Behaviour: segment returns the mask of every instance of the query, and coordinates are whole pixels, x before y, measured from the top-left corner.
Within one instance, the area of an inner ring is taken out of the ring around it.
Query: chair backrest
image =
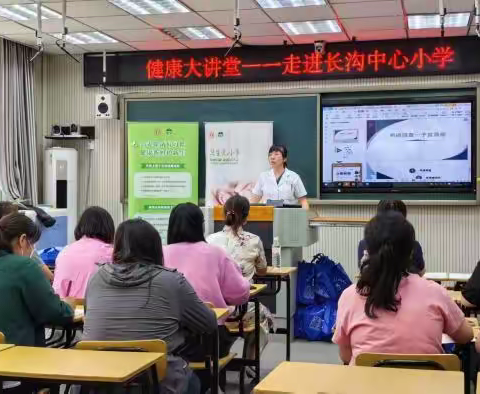
[[[461,365],[459,358],[455,355],[451,354],[396,354],[374,353],[363,353],[358,355],[355,361],[355,365],[359,366],[382,367],[400,368],[421,369],[432,369],[452,371],[460,371]]]
[[[0,334],[0,344],[4,344],[5,342],[5,337],[3,333],[1,331]]]
[[[139,351],[161,353],[167,354],[167,345],[163,340],[155,339],[153,340],[142,340],[120,341],[81,341],[76,344],[75,349],[82,350],[114,351],[116,349],[123,351]],[[159,380],[163,379],[166,375],[167,363],[167,358],[165,357],[156,363],[157,369],[157,373]]]

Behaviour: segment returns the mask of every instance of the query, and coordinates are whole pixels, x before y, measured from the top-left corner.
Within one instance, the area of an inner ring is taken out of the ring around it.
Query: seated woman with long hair
[[[472,339],[473,333],[462,312],[450,297],[445,289],[436,283],[422,278],[418,275],[408,273],[415,244],[415,230],[402,214],[391,211],[376,216],[367,224],[364,233],[369,258],[362,266],[359,281],[345,290],[339,299],[336,328],[333,341],[339,345],[340,357],[344,363],[354,364],[357,355],[365,352],[415,354],[430,354],[443,353],[442,344],[442,333],[447,333],[457,344],[465,344]]]
[[[73,310],[54,293],[52,287],[39,266],[32,258],[34,251],[34,244],[39,240],[41,232],[38,226],[25,215],[18,213],[12,213],[0,219],[0,331],[5,335],[7,343],[25,346],[45,346],[45,333],[44,326],[48,324],[57,325],[63,325],[73,322]]]
[[[168,238],[168,246],[164,247],[165,266],[176,269],[183,273],[202,301],[211,303],[215,308],[226,308],[230,305],[240,305],[245,303],[249,300],[250,282],[243,277],[240,269],[234,261],[219,247],[209,244],[205,241],[203,225],[204,221],[203,215],[199,207],[191,203],[178,204],[172,211],[169,219]],[[219,328],[220,348],[220,357],[226,356],[236,338],[232,338],[221,320]],[[191,359],[198,359],[194,354]]]
[[[229,198],[224,205],[225,221],[225,226],[222,230],[207,237],[207,242],[220,247],[226,251],[239,266],[244,277],[251,281],[254,275],[265,275],[267,270],[267,264],[263,244],[260,238],[256,235],[243,230],[243,226],[247,223],[247,218],[249,214],[250,206],[248,199],[240,195],[236,195]],[[261,304],[260,315],[261,329],[261,338],[260,336],[261,350],[265,347],[268,341],[268,334],[273,324],[273,317],[267,308]],[[248,310],[243,319],[245,326],[254,323],[254,303],[249,303]],[[248,344],[247,353],[248,358],[254,358],[254,333],[246,335],[246,340]]]
[[[177,271],[168,269],[163,266],[162,242],[159,234],[151,224],[139,218],[122,222],[115,235],[113,259],[113,263],[102,265],[90,280],[86,295],[86,312],[84,328],[84,340],[136,340],[159,339],[166,341],[168,348],[168,356],[167,377],[160,382],[161,393],[199,393],[199,380],[191,373],[186,362],[178,353],[185,345],[185,339],[191,333],[200,334],[213,332],[217,325],[215,315],[198,297],[183,275]]]
[[[98,264],[112,262],[113,244],[115,229],[114,222],[109,212],[100,207],[93,206],[86,209],[81,216],[74,233],[76,241],[64,248],[58,255],[56,260],[53,287],[56,293],[63,297],[67,297],[84,298],[88,282],[90,278],[97,270]]]

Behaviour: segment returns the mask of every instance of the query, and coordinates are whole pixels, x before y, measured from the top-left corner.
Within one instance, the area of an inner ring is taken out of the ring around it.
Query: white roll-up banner
[[[268,150],[273,142],[273,121],[251,122],[205,122],[206,183],[205,200],[206,206],[223,205],[229,197],[238,194],[250,198],[252,190],[261,172],[269,170],[268,157]]]

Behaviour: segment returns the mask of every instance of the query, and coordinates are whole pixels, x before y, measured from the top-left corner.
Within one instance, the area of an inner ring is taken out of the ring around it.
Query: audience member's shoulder
[[[39,269],[39,264],[32,259],[28,257],[20,256],[14,254],[10,254],[12,255],[9,255],[9,260],[12,265],[19,274],[27,274],[32,272],[33,271],[41,271],[40,267]]]
[[[409,285],[417,289],[434,294],[439,293],[446,293],[446,289],[442,286],[434,281],[421,277],[417,274],[412,273],[407,276]]]
[[[341,297],[343,300],[355,298],[361,296],[357,293],[356,284],[354,283],[348,287],[342,292]]]

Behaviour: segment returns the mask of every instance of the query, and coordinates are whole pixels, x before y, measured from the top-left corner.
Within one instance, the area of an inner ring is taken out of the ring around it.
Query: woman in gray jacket
[[[199,299],[193,289],[181,273],[163,267],[162,245],[160,236],[152,225],[140,219],[132,219],[122,223],[115,233],[113,263],[102,265],[89,282],[86,295],[86,311],[84,333],[84,340],[129,340],[162,339],[168,344],[168,360],[167,377],[160,383],[161,393],[199,393],[199,381],[189,369],[187,362],[178,355],[185,343],[186,337],[191,334],[201,334],[213,332],[217,326],[215,314]]]

